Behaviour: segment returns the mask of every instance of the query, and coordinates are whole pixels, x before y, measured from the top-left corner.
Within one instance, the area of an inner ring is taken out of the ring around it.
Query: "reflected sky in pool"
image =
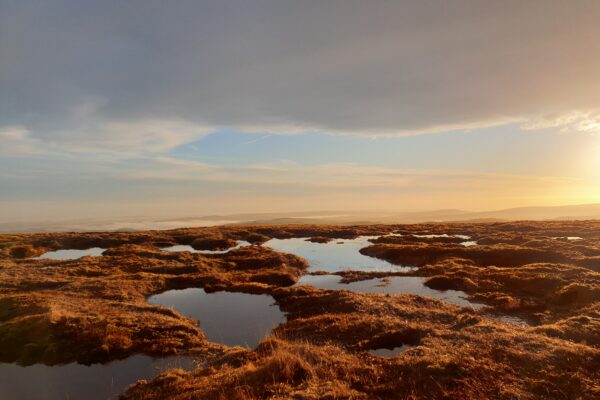
[[[211,254],[224,254],[232,250],[251,245],[251,243],[244,241],[237,241],[237,245],[227,249],[223,250],[195,250],[192,246],[188,245],[175,245],[169,247],[161,248],[162,251],[175,252],[180,252],[187,251],[192,253]]]
[[[382,348],[370,350],[369,353],[376,356],[383,357],[387,358],[394,357],[411,348],[415,347],[416,346],[406,345],[401,345],[401,346],[393,348],[393,349]]]
[[[453,304],[466,307],[479,308],[483,307],[483,304],[473,303],[467,300],[468,295],[461,291],[451,290],[443,291],[432,289],[424,285],[426,278],[409,276],[405,277],[391,277],[387,278],[387,282],[383,279],[372,279],[354,282],[348,284],[340,283],[340,277],[336,275],[305,275],[298,281],[297,285],[310,285],[322,289],[332,289],[337,290],[344,289],[360,293],[395,294],[410,294],[431,297]]]
[[[54,251],[47,252],[34,259],[39,259],[68,260],[77,259],[86,256],[101,256],[106,249],[102,248],[94,247],[95,248],[84,249],[86,250],[69,249],[65,249]]]
[[[294,254],[304,258],[309,262],[310,266],[309,271],[319,271],[333,272],[344,270],[381,271],[400,271],[414,269],[410,267],[397,266],[386,261],[363,255],[358,251],[362,248],[372,245],[369,239],[377,238],[379,236],[362,236],[355,239],[335,239],[327,243],[314,243],[305,240],[308,238],[272,239],[263,244],[281,252]]]

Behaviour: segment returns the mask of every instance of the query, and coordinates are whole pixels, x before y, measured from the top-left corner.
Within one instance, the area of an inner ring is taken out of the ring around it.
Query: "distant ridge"
[[[600,219],[600,204],[584,204],[580,205],[534,207],[519,207],[493,211],[475,212],[453,209],[416,212],[392,213],[357,213],[341,217],[323,218],[318,219],[302,217],[266,218],[258,218],[254,220],[245,222],[277,224],[278,223],[358,223],[362,224],[375,223],[430,223],[453,222],[491,222],[521,220],[575,220]]]

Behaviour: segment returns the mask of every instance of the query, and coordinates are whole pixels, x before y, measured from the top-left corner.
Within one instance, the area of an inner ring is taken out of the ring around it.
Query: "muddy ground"
[[[465,224],[340,226],[295,225],[277,226],[236,225],[220,227],[122,233],[59,233],[0,235],[0,361],[24,364],[102,363],[140,353],[152,355],[193,354],[201,366],[193,371],[171,370],[150,382],[140,381],[122,395],[128,399],[250,399],[254,398],[301,399],[392,399],[600,399],[600,222],[590,221]],[[434,299],[410,295],[375,295],[292,286],[308,269],[307,261],[260,245],[271,238],[307,237],[319,243],[365,235],[383,235],[391,233],[400,234],[372,240],[372,245],[360,250],[363,254],[397,264],[419,267],[412,272],[339,272],[344,282],[398,275],[423,276],[430,288],[462,290],[486,307],[477,310],[455,306]],[[147,304],[146,297],[169,289],[200,287],[206,290],[271,294],[288,319],[276,329],[254,350],[208,342],[197,322],[171,309]],[[57,249],[84,249],[93,247],[108,248],[104,255],[73,260],[36,260],[32,257]],[[225,250],[239,239],[255,244],[222,254],[168,253],[159,248],[182,243],[200,250]],[[396,347],[409,344],[410,348],[391,359],[370,354],[371,349]],[[430,234],[467,235],[478,245],[466,247],[458,237],[423,237]],[[518,317],[530,324],[523,326],[503,322],[503,317]]]

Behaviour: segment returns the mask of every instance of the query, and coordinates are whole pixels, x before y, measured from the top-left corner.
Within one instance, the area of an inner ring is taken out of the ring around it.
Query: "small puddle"
[[[401,345],[401,346],[393,348],[393,349],[382,348],[370,350],[369,353],[376,356],[380,357],[389,358],[394,357],[415,346],[409,345]]]
[[[14,364],[0,363],[0,399],[23,400],[35,399],[54,400],[76,399],[99,400],[114,399],[130,385],[141,379],[151,379],[168,369],[179,368],[190,370],[195,367],[192,357],[177,357],[153,358],[143,355],[135,355],[123,360],[114,361],[106,364],[94,364],[89,366],[73,363],[64,365],[50,366],[39,364],[24,367]]]
[[[251,246],[251,243],[244,241],[237,241],[237,245],[227,249],[223,250],[195,250],[192,246],[188,245],[176,245],[168,247],[161,248],[162,251],[173,252],[183,252],[185,251],[193,253],[210,254],[224,254],[229,252],[229,251],[237,249],[242,247]]]
[[[363,255],[358,251],[363,248],[373,244],[368,240],[380,237],[378,236],[362,236],[355,239],[345,240],[339,240],[335,239],[327,243],[315,243],[307,241],[306,238],[272,239],[262,244],[280,252],[290,253],[306,259],[310,265],[309,271],[315,271],[319,270],[329,272],[334,272],[342,270],[373,271],[406,271],[413,270],[415,267],[403,266],[398,266],[383,260]]]
[[[471,238],[469,235],[453,234],[449,234],[443,233],[445,234],[412,234],[412,236],[420,238],[456,238],[465,240],[469,240]]]
[[[95,248],[84,249],[86,250],[69,249],[65,249],[54,251],[47,252],[38,257],[33,259],[40,260],[44,259],[61,260],[71,260],[78,259],[85,256],[101,256],[106,249],[102,248],[94,247]]]
[[[202,289],[194,288],[179,290],[171,290],[147,298],[150,304],[172,308],[183,314],[200,321],[200,326],[209,341],[224,344],[230,346],[242,346],[253,348],[257,346],[263,338],[269,334],[272,329],[286,320],[285,316],[275,304],[275,300],[270,295],[260,295],[225,292],[207,293]]]
[[[379,278],[353,282],[348,284],[340,283],[340,277],[336,275],[305,275],[298,280],[297,285],[309,285],[321,289],[326,289],[339,290],[344,289],[359,293],[384,294],[394,295],[397,294],[411,294],[435,298],[453,304],[464,307],[470,307],[475,309],[482,308],[483,304],[474,303],[467,300],[468,295],[464,292],[455,290],[449,290],[443,291],[432,289],[424,285],[427,278],[421,277],[391,277],[384,279]]]
[[[437,238],[455,238],[464,240],[458,244],[467,247],[478,245],[477,241],[471,240],[471,236],[467,235],[457,234],[449,234],[443,233],[445,234],[412,234],[411,236],[419,238],[426,238],[430,239]]]

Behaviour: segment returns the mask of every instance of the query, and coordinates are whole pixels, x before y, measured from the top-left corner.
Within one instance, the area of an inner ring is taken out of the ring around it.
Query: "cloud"
[[[30,133],[26,128],[18,126],[8,126],[0,129],[0,154],[16,154],[20,155],[27,154],[32,154],[37,152],[36,141],[30,137]]]
[[[489,126],[518,121],[530,127],[538,115],[567,115],[595,108],[600,102],[600,23],[600,2],[578,0],[570,2],[522,1],[485,2],[467,1],[333,1],[328,3],[284,1],[183,1],[177,2],[122,0],[83,2],[72,0],[8,1],[3,2],[0,15],[0,126],[19,126],[29,131],[30,139],[80,150],[158,152],[198,138],[214,127],[232,127],[240,130],[276,134],[315,131],[360,135],[406,135]],[[579,129],[596,129],[597,121],[590,124],[578,123]]]
[[[294,188],[294,190],[317,190],[322,192],[342,190],[354,191],[359,194],[361,190],[371,190],[392,192],[400,190],[417,193],[425,191],[446,192],[478,192],[491,190],[497,192],[505,191],[508,187],[534,189],[581,184],[580,179],[564,177],[544,176],[531,176],[438,170],[416,170],[397,168],[376,167],[345,163],[336,163],[312,165],[304,165],[285,160],[269,164],[260,164],[241,167],[233,167],[212,165],[189,160],[184,160],[167,157],[141,158],[138,163],[117,165],[109,176],[113,179],[131,182],[186,182],[191,186],[203,187],[206,183],[225,184],[233,187],[246,187],[261,190],[276,187]]]
[[[214,213],[335,209],[339,210],[362,209],[418,210],[442,208],[490,209],[524,205],[583,203],[600,197],[597,182],[591,180],[551,176],[526,176],[432,169],[423,170],[338,163],[307,165],[285,160],[246,166],[217,165],[153,154],[144,156],[112,157],[91,153],[83,157],[78,154],[47,154],[22,158],[0,157],[0,202],[4,205],[0,212],[6,221],[37,220],[51,217],[65,220],[102,215],[114,218],[120,215],[202,215]],[[3,137],[24,137],[22,133],[3,133]]]
[[[180,119],[165,119],[149,118],[138,120],[113,120],[101,118],[96,115],[96,103],[83,102],[72,110],[64,115],[61,123],[56,126],[35,125],[30,128],[19,126],[10,126],[0,129],[0,143],[5,152],[16,153],[60,153],[64,152],[91,153],[107,156],[106,152],[123,156],[136,156],[147,153],[163,153],[180,145],[200,138],[216,130],[214,128],[191,123]]]
[[[211,177],[218,171],[217,168],[209,164],[194,161],[162,156],[146,157],[125,164],[119,165],[113,170],[112,179],[132,181],[161,182],[185,182],[189,183],[194,181],[198,182]]]
[[[114,149],[125,153],[129,152],[134,153],[142,152],[149,153],[157,153],[164,152],[186,142],[199,138],[213,131],[211,128],[193,124],[181,120],[171,119],[149,119],[123,122],[117,121],[107,121],[89,125],[82,128],[73,127],[67,130],[57,132],[47,139],[58,142],[67,142],[71,148],[76,148],[80,151],[93,151]]]
[[[551,128],[559,128],[561,132],[571,132],[600,133],[600,110],[589,110],[587,111],[577,111],[559,115],[545,115],[531,120],[521,126],[522,129],[529,130],[533,130]]]

